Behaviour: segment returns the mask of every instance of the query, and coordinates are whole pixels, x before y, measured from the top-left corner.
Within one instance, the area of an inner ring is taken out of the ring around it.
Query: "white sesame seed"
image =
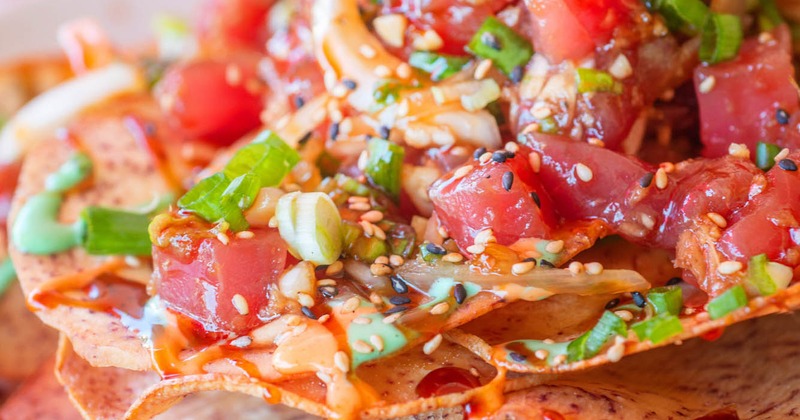
[[[383,351],[384,347],[384,342],[381,336],[374,334],[369,337],[370,342],[375,349],[379,352]]]
[[[486,152],[479,157],[479,162],[483,164],[487,163],[491,158],[492,157],[492,153],[490,152]]]
[[[388,275],[392,273],[392,271],[391,267],[385,264],[374,263],[370,265],[370,272],[375,276],[384,276]]]
[[[654,228],[655,226],[655,220],[651,215],[644,213],[643,212],[640,216],[640,220],[642,225],[646,228],[650,230]]]
[[[666,188],[669,180],[666,172],[664,168],[659,168],[655,174],[655,184],[658,189],[662,190]]]
[[[359,298],[354,296],[345,301],[341,308],[341,313],[352,313],[359,307],[361,302]]]
[[[329,276],[333,276],[339,274],[343,269],[344,265],[342,261],[338,260],[328,266],[325,271],[325,274]]]
[[[330,315],[328,314],[324,314],[318,318],[318,322],[320,323],[324,323],[328,321],[330,319]]]
[[[405,261],[403,257],[399,255],[394,254],[389,257],[390,265],[394,267],[398,267],[404,265]]]
[[[485,244],[496,242],[496,239],[493,233],[492,229],[485,229],[477,233],[474,239],[474,243],[480,245],[487,245]]]
[[[448,312],[450,308],[450,305],[446,302],[440,302],[431,308],[430,313],[430,314],[435,315],[440,315],[444,314]]]
[[[235,339],[231,340],[229,344],[232,346],[240,348],[245,348],[251,345],[253,341],[249,336],[240,336]]]
[[[544,360],[549,356],[549,352],[547,350],[543,349],[539,349],[534,352],[534,354],[537,359]]]
[[[521,134],[525,135],[533,133],[539,131],[541,127],[540,124],[536,123],[530,123],[522,130]]]
[[[558,240],[554,241],[551,241],[547,243],[545,247],[545,251],[552,254],[557,254],[564,250],[564,245],[565,245],[563,240]]]
[[[513,153],[517,153],[519,150],[519,145],[515,142],[508,142],[504,147],[506,151]]]
[[[375,305],[383,305],[383,301],[381,297],[375,292],[371,292],[369,296],[370,302],[374,304]]]
[[[379,264],[387,264],[389,263],[389,259],[388,256],[382,255],[380,256],[378,256],[374,261],[374,263]]]
[[[576,275],[579,274],[583,273],[585,270],[583,263],[582,263],[578,261],[574,261],[569,264],[568,268],[571,273]]]
[[[518,275],[522,275],[527,273],[531,271],[535,268],[535,263],[531,261],[526,262],[521,262],[513,264],[511,268],[512,274]]]
[[[335,286],[337,285],[337,281],[333,279],[321,279],[316,282],[317,287],[331,286]]]
[[[377,65],[373,70],[373,73],[377,76],[383,78],[390,76],[392,72],[391,72],[389,68],[384,65],[380,64],[381,65]]]
[[[587,274],[593,275],[597,275],[601,274],[604,270],[604,268],[602,264],[598,262],[590,262],[583,265]]]
[[[397,76],[401,79],[407,79],[412,76],[412,71],[410,66],[406,62],[399,64],[396,70],[396,72]]]
[[[471,170],[472,172],[473,166],[471,165],[460,166],[454,173],[452,179],[455,180],[462,178],[467,175]]]
[[[627,78],[633,74],[633,70],[631,65],[627,57],[623,54],[619,54],[611,65],[609,69],[609,73],[616,78],[621,80]]]
[[[590,182],[593,178],[593,172],[589,167],[582,163],[575,164],[575,172],[577,176],[580,180],[584,182]]]
[[[309,308],[313,307],[315,303],[313,297],[312,297],[308,294],[304,293],[300,292],[302,293],[298,293],[297,299],[299,303],[303,306],[309,307]]]
[[[366,221],[361,220],[359,223],[366,236],[373,236],[373,227],[374,225],[367,221]],[[352,210],[352,206],[351,204],[351,208]]]
[[[717,213],[713,212],[708,212],[707,216],[714,224],[723,229],[727,227],[727,220],[721,215]]]
[[[699,84],[699,91],[702,93],[709,93],[715,86],[716,80],[715,76],[712,75],[707,77]]]
[[[567,361],[567,355],[563,354],[559,354],[553,358],[552,363],[554,365],[560,365]]]
[[[370,353],[374,350],[369,344],[362,340],[355,340],[352,344],[352,349],[359,353]]]
[[[274,228],[278,227],[278,221],[276,217],[274,215],[273,218],[272,216],[268,222],[268,225],[270,228]]]
[[[474,73],[474,78],[478,80],[483,79],[487,75],[491,68],[493,63],[491,59],[482,59],[476,67]]]
[[[623,358],[625,350],[625,346],[624,343],[616,343],[610,347],[606,354],[607,358],[610,362],[617,362]]]
[[[429,355],[433,353],[439,347],[442,342],[443,338],[441,334],[438,334],[432,338],[427,342],[423,346],[423,350],[424,354]]]
[[[372,322],[371,318],[363,317],[360,316],[355,318],[351,321],[355,324],[362,325],[367,325],[371,323]]]
[[[379,226],[373,225],[373,234],[377,239],[384,240],[387,238],[385,233]]]
[[[466,249],[468,253],[475,254],[480,254],[484,252],[485,251],[485,247],[486,246],[482,245],[475,244],[470,246]]]
[[[633,315],[630,311],[626,310],[618,310],[613,313],[624,321],[630,321],[633,319]]]
[[[342,98],[346,96],[348,92],[348,90],[345,86],[341,84],[336,84],[331,91],[331,95],[337,98]]]
[[[476,368],[472,367],[469,370],[470,374],[471,374],[476,377],[479,377],[480,375],[479,371]]]
[[[137,257],[129,255],[125,255],[124,260],[125,264],[129,267],[135,268],[141,266],[141,262],[140,261]]]
[[[546,119],[552,115],[552,111],[547,105],[542,102],[537,102],[534,106],[531,111],[532,116],[539,120]]]
[[[669,174],[675,172],[675,167],[674,163],[670,162],[663,162],[659,164],[659,168],[662,168],[666,174]]]
[[[779,162],[781,160],[786,158],[790,152],[788,148],[784,148],[775,156],[774,160],[775,162]]]
[[[457,263],[463,261],[463,255],[454,251],[443,256],[441,260],[452,263]]]
[[[221,233],[217,233],[216,237],[223,245],[227,245],[229,244],[229,240],[228,236],[224,233],[220,232]]]
[[[232,298],[232,303],[237,312],[241,315],[249,315],[249,306],[247,300],[240,294],[235,294]]]
[[[236,234],[237,239],[238,238],[243,239],[249,239],[254,237],[255,236],[254,232],[250,231],[241,231]]]
[[[447,238],[449,237],[449,233],[446,228],[442,225],[440,225],[437,229],[437,233],[443,238]]]
[[[599,147],[605,147],[605,143],[603,141],[596,137],[591,137],[587,138],[587,143]]]
[[[732,156],[744,159],[750,159],[750,152],[748,148],[743,144],[735,143],[731,143],[728,149],[728,153]]]
[[[359,48],[359,51],[362,56],[369,59],[374,58],[376,55],[376,51],[370,46],[366,44],[362,44]]]
[[[723,275],[730,275],[738,272],[742,270],[743,266],[741,262],[735,261],[725,261],[720,263],[717,269],[718,272]]]
[[[382,321],[385,324],[391,324],[395,322],[401,315],[402,317],[402,312],[398,312],[390,315],[384,318]]]
[[[763,44],[766,43],[773,41],[774,39],[773,35],[769,32],[764,31],[759,34],[758,39],[759,43]]]
[[[334,355],[334,366],[341,371],[345,373],[349,371],[350,367],[350,361],[348,356],[345,352],[341,351],[337,351]]]
[[[534,152],[533,152],[529,154],[529,162],[534,173],[539,173],[541,165],[541,157],[538,153]]]
[[[332,382],[332,378],[326,373],[321,371],[317,371],[315,374],[323,383],[328,384]]]

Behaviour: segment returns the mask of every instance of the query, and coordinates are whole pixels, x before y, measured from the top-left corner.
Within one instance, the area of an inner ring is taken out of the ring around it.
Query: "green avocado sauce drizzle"
[[[64,193],[81,182],[91,173],[92,163],[88,155],[79,152],[73,154],[58,170],[48,176],[45,182],[45,191],[30,197],[20,210],[13,225],[11,233],[13,243],[22,252],[38,255],[49,255],[65,251],[82,244],[84,232],[83,223],[80,219],[74,223],[68,224],[61,223],[57,219],[64,197]]]
[[[360,317],[367,318],[372,321],[368,324],[361,324],[351,323],[347,328],[347,341],[351,350],[352,360],[351,362],[353,370],[361,364],[396,352],[405,347],[408,343],[408,339],[404,333],[394,325],[383,322],[384,314],[375,312],[368,314],[360,315]],[[383,341],[383,349],[379,351],[377,349],[369,353],[361,353],[353,350],[355,341],[360,340],[370,344],[370,337],[374,335],[381,337]],[[361,307],[375,306],[373,304],[365,300],[361,300]]]

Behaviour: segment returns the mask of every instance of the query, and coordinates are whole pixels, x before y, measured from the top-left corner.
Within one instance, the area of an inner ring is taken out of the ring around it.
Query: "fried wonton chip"
[[[38,419],[61,420],[78,420],[82,418],[80,414],[72,404],[63,387],[58,381],[54,373],[55,356],[48,359],[14,392],[0,409],[0,418],[7,419]]]
[[[21,205],[31,196],[43,190],[45,178],[69,158],[75,149],[68,142],[74,142],[91,156],[93,164],[92,181],[89,187],[68,194],[61,210],[61,221],[73,222],[86,205],[99,205],[120,208],[133,208],[145,205],[169,190],[168,186],[157,170],[154,161],[126,124],[125,116],[132,115],[155,122],[159,121],[157,107],[147,98],[126,98],[114,102],[103,108],[94,110],[75,121],[68,129],[67,136],[69,140],[51,140],[31,152],[23,166],[10,218],[11,226]],[[100,311],[61,305],[50,308],[40,308],[35,312],[43,321],[66,334],[80,353],[92,364],[98,366],[116,366],[145,371],[151,367],[149,355],[136,335],[123,326],[117,316]],[[23,289],[29,298],[35,289],[51,279],[74,274],[86,269],[100,265],[105,259],[88,255],[80,248],[54,255],[42,256],[19,252],[11,243],[10,253]]]

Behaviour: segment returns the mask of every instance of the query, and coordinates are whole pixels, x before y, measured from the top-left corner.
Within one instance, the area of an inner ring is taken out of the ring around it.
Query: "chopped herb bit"
[[[670,287],[663,287],[652,289],[648,292],[647,301],[654,307],[656,315],[664,313],[678,316],[683,305],[682,290],[680,287],[672,286]]]
[[[650,319],[633,324],[631,328],[641,341],[649,340],[654,344],[660,343],[667,339],[683,332],[683,326],[678,317],[667,313],[662,313]]]
[[[711,13],[708,7],[701,0],[661,0],[652,2],[655,9],[663,15],[668,27],[672,30],[677,30],[689,35],[696,35],[703,29],[707,19]]]
[[[748,299],[744,288],[740,285],[736,285],[712,300],[707,305],[707,310],[712,320],[713,319],[719,319],[732,312],[747,305]]]
[[[396,144],[383,139],[371,139],[368,144],[367,149],[369,158],[366,165],[365,172],[369,180],[375,185],[379,187],[395,200],[398,200],[401,187],[401,177],[402,165],[405,152],[402,146]]]
[[[492,60],[494,64],[507,75],[511,74],[516,67],[526,65],[533,54],[533,47],[529,41],[494,17],[488,17],[484,22],[468,44],[467,49],[476,56]]]
[[[411,67],[421,70],[429,74],[432,81],[437,82],[445,79],[461,71],[470,60],[469,58],[434,53],[432,52],[422,52],[418,51],[411,54],[408,62]]]
[[[756,146],[755,164],[759,168],[765,171],[767,171],[773,167],[775,163],[774,158],[781,152],[781,148],[774,144],[763,142],[758,142]]]
[[[598,354],[603,347],[615,336],[627,336],[627,326],[623,320],[611,312],[605,311],[594,328],[576,339],[568,345],[567,349],[569,362],[584,360],[593,357]]]
[[[759,0],[758,3],[759,3],[758,7],[759,11],[757,20],[760,31],[770,31],[784,23],[785,21],[780,12],[774,0]]]
[[[378,85],[373,92],[373,97],[377,104],[381,106],[387,106],[396,102],[402,90],[413,89],[418,87],[418,83],[409,84],[409,83],[394,79],[387,79],[378,83]]]
[[[608,72],[587,68],[578,68],[576,71],[576,75],[578,92],[582,93],[603,92],[608,92],[616,94],[622,93],[623,89],[623,85],[619,82]]]

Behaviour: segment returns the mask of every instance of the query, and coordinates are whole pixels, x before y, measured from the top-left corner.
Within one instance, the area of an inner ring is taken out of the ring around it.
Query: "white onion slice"
[[[91,71],[61,84],[43,93],[29,102],[8,122],[0,133],[0,163],[11,163],[23,156],[41,141],[52,135],[57,128],[61,127],[86,108],[120,94],[144,89],[145,83],[142,74],[133,66],[121,63],[114,63],[105,67]]]
[[[397,273],[408,282],[420,290],[427,291],[438,278],[451,278],[457,281],[474,283],[487,290],[501,289],[510,284],[526,287],[534,287],[553,294],[575,294],[580,295],[613,294],[646,290],[650,288],[650,284],[636,271],[628,270],[605,270],[599,274],[574,274],[564,269],[535,269],[523,275],[516,275],[484,274],[471,270],[468,265],[439,264],[432,265],[414,260],[407,262],[399,268]]]

